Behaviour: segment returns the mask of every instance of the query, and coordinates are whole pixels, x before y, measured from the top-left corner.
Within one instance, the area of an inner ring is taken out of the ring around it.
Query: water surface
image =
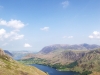
[[[78,73],[70,71],[65,72],[67,71],[58,71],[55,69],[47,66],[35,64],[32,64],[32,66],[34,66],[43,71],[48,73],[50,75],[77,75]]]

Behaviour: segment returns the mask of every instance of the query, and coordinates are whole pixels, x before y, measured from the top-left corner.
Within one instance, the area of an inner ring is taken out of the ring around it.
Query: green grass
[[[18,60],[18,62],[20,62],[24,64],[46,64],[44,63],[48,60],[41,59],[39,58],[30,58],[30,59]]]

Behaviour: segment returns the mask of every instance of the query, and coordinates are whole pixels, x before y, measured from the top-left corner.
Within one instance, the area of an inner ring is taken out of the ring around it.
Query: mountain
[[[7,50],[4,50],[5,53],[12,57],[13,57],[13,54]]]
[[[100,49],[96,49],[94,50],[93,50],[87,53],[80,59],[76,61],[77,63],[77,65],[72,67],[75,71],[82,71],[80,72],[85,71],[89,71],[100,72]],[[74,62],[73,61],[73,63],[74,63]]]
[[[54,44],[56,45],[52,45],[44,47],[41,51],[35,54],[29,53],[31,54],[29,54],[22,58],[25,59],[34,58],[38,58],[46,60],[47,61],[42,63],[54,64],[59,63],[63,65],[65,64],[69,64],[70,63],[78,60],[82,57],[89,51],[93,49],[100,48],[100,46],[98,45],[92,44],[94,45],[84,44],[75,45],[61,44]]]
[[[17,62],[17,61],[14,60],[10,57],[1,49],[0,50],[0,75],[47,75],[47,74],[36,68],[31,66],[26,66],[22,64]]]
[[[83,44],[78,44],[80,45],[75,44],[75,45],[61,44],[57,44],[44,47],[40,52],[41,53],[46,54],[52,52],[52,51],[61,49],[66,50],[91,50],[96,48],[100,48],[100,46],[98,45],[93,44],[91,45],[85,43]]]
[[[84,56],[77,60],[67,65],[66,64],[64,68],[68,70],[73,71],[80,72],[81,74],[79,75],[100,75],[100,47],[99,49],[95,49],[90,51],[86,53],[85,54]]]

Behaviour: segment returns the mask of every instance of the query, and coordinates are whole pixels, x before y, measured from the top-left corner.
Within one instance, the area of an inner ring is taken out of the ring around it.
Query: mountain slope
[[[47,75],[47,74],[34,67],[28,66],[26,66],[22,64],[15,61],[7,55],[6,56],[6,52],[5,54],[4,52],[1,48],[0,51],[0,75]]]
[[[75,70],[79,70],[83,71],[87,70],[91,71],[95,71],[100,72],[100,49],[96,49],[94,50],[93,50],[85,54],[82,58],[77,61],[78,65],[77,63],[77,66],[74,67]]]
[[[84,55],[83,57],[76,61],[71,63],[69,65],[66,66],[66,68],[73,71],[77,71],[77,72],[80,72],[83,73],[82,75],[88,75],[88,74],[86,74],[86,73],[93,73],[89,75],[100,75],[100,48],[99,49],[95,49],[95,50],[90,51]],[[84,74],[85,73],[85,74]]]

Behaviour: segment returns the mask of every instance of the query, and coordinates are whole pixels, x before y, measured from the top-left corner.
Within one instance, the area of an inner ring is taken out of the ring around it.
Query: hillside
[[[89,73],[89,72],[92,73],[92,74],[89,75],[100,75],[100,48],[99,49],[95,49],[95,50],[90,51],[84,55],[84,56],[78,60],[74,62],[71,63],[66,66],[66,68],[73,71],[77,71],[77,72],[80,72],[83,73],[82,75],[85,75],[84,73]],[[86,75],[87,75],[87,74]]]
[[[54,64],[59,63],[65,65],[63,64],[68,64],[75,61],[79,59],[83,56],[85,56],[83,55],[89,51],[83,50],[81,51],[77,50],[73,51],[75,50],[69,50],[67,51],[61,50],[57,51],[54,51],[50,53],[46,54],[36,53],[38,54],[29,54],[23,58],[23,60],[33,58],[37,59],[35,58],[39,59],[37,58],[42,59],[47,61],[43,63],[49,64],[47,63],[51,64]],[[32,61],[37,61],[35,60],[34,60]]]
[[[94,50],[93,50],[85,54],[81,59],[77,60],[77,66],[74,67],[74,68],[77,72],[79,70],[80,71],[84,71],[88,70],[91,71],[95,71],[100,72],[100,49],[96,49]]]
[[[0,50],[0,75],[47,75],[47,74],[34,67],[28,66],[22,65],[24,64],[19,63],[11,58],[7,55],[6,56],[6,52],[5,54],[4,52],[1,48]]]
[[[22,58],[25,59],[34,58],[38,58],[42,59],[47,60],[46,63],[53,64],[59,63],[63,65],[68,64],[77,60],[84,56],[85,54],[86,53],[91,50],[98,48],[100,48],[100,46],[99,45],[91,44],[93,45],[85,44],[74,45],[62,44],[64,45],[60,44],[54,44],[56,45],[52,45],[44,47],[41,51],[36,54],[33,54],[31,53]]]

